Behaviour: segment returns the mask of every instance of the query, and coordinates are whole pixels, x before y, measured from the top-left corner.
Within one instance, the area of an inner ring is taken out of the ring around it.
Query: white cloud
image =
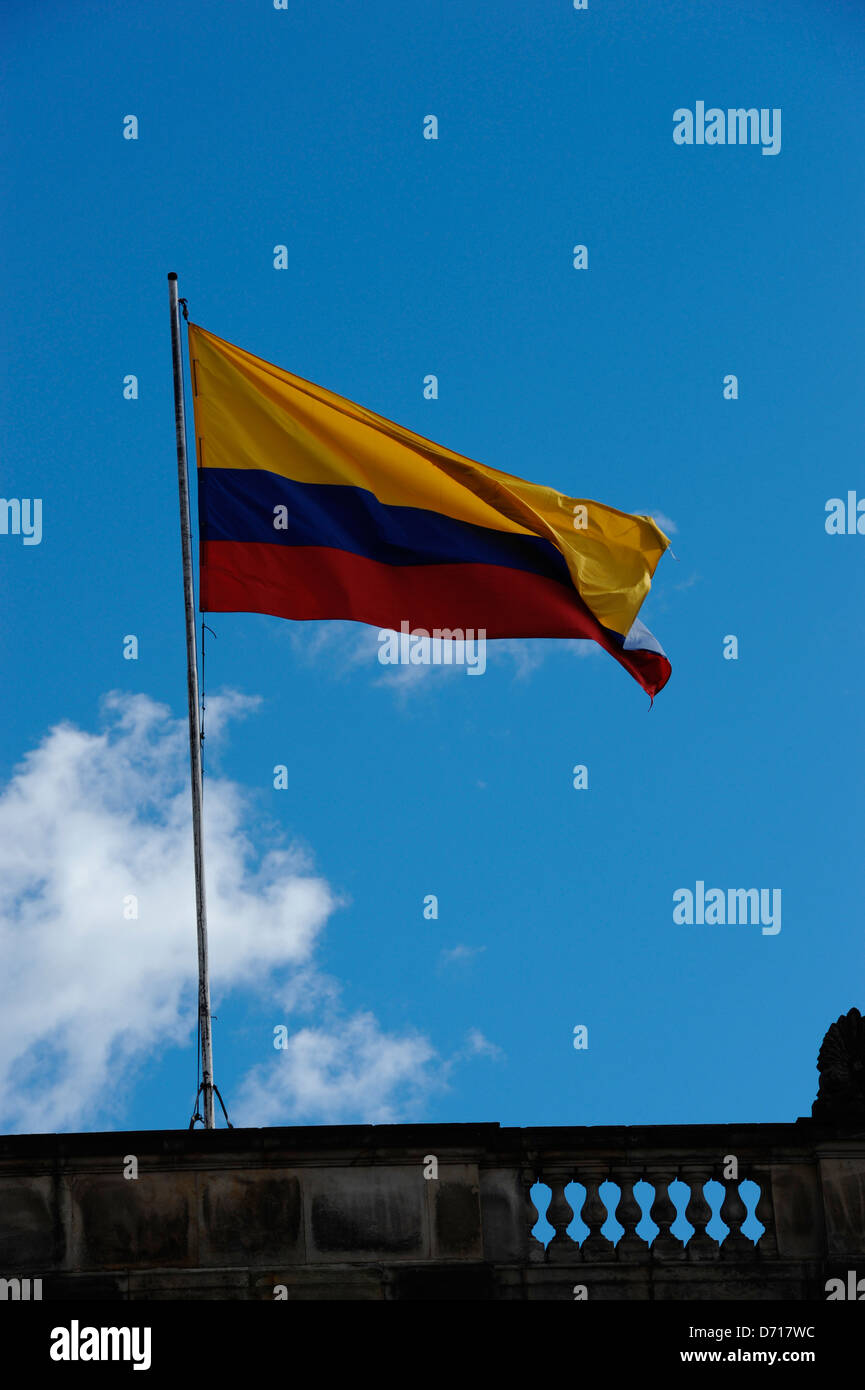
[[[452,662],[436,664],[431,658],[431,640],[422,640],[421,649],[427,649],[427,659],[416,664],[384,664],[379,661],[379,631],[389,630],[348,622],[295,624],[290,637],[293,652],[303,664],[323,669],[337,680],[366,669],[373,686],[387,688],[400,705],[439,686],[440,682],[466,681],[468,674],[464,643],[453,642]],[[594,641],[581,639],[536,639],[488,639],[486,643],[486,668],[512,669],[515,680],[526,680],[552,657],[566,655],[578,658],[597,656],[602,650]],[[474,641],[467,654],[473,663],[478,659]]]
[[[662,531],[669,535],[674,535],[678,533],[678,529],[676,523],[662,512],[651,508],[634,508],[634,514],[649,516],[655,521]]]
[[[289,625],[288,634],[292,651],[305,665],[329,668],[331,674],[340,677],[357,668],[367,666],[375,669],[377,662],[377,629],[366,624],[347,621],[309,621]]]
[[[442,965],[468,961],[486,950],[486,946],[472,947],[463,944],[459,944],[451,949],[442,949],[440,958]]]
[[[497,1045],[488,1040],[480,1030],[472,1027],[467,1034],[465,1047],[460,1055],[464,1057],[481,1056],[497,1061],[505,1059],[505,1052]]]
[[[118,1100],[148,1058],[167,1048],[193,1045],[197,966],[186,723],[145,695],[114,694],[104,698],[104,730],[94,735],[65,722],[51,729],[38,747],[27,755],[0,795],[0,1130],[64,1130],[118,1122]],[[254,1125],[287,1117],[371,1119],[398,1110],[404,1093],[434,1084],[427,1070],[435,1054],[425,1038],[385,1033],[368,1013],[345,1017],[339,1009],[339,983],[318,972],[314,956],[338,897],[297,847],[259,850],[246,829],[251,819],[245,793],[236,784],[209,776],[205,796],[205,850],[213,1001],[239,985],[264,990],[290,1008],[302,997],[321,1002],[324,1027],[301,1030],[292,1041],[291,1065],[281,1073],[277,1104],[258,1095],[254,1076],[246,1086],[245,1121]],[[228,721],[254,709],[256,701],[233,693],[208,700],[208,744],[216,740]],[[133,894],[138,898],[138,920],[124,920],[124,899]]]
[[[286,1049],[273,1050],[273,1057],[249,1074],[232,1107],[236,1124],[263,1125],[292,1123],[302,1119],[333,1124],[349,1114],[363,1115],[365,1122],[389,1123],[399,1118],[401,1111],[437,1083],[426,1068],[436,1055],[428,1041],[420,1035],[395,1036],[384,1033],[371,1013],[360,1013],[327,1029],[307,1027],[289,1037]],[[395,1095],[400,1094],[400,1107],[395,1104]]]
[[[597,655],[603,650],[596,642],[586,639],[552,638],[498,639],[489,643],[487,648],[489,664],[502,664],[513,662],[515,679],[525,679],[544,664],[550,656],[567,655],[580,659]]]

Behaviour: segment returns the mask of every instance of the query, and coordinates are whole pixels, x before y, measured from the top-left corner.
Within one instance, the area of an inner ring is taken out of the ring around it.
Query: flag
[[[189,338],[198,470],[201,611],[258,612],[296,620],[350,619],[397,631],[484,632],[487,638],[567,637],[594,640],[611,653],[653,698],[670,677],[670,661],[637,616],[658,562],[670,542],[653,520],[505,474],[444,448],[343,397],[292,374],[190,323]]]

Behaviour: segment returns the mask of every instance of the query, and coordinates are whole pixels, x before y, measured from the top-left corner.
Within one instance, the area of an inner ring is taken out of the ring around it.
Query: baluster
[[[777,1258],[778,1250],[775,1224],[773,1191],[771,1176],[771,1170],[768,1166],[757,1170],[754,1174],[754,1180],[760,1184],[760,1193],[755,1210],[755,1215],[765,1228],[756,1245],[757,1253],[764,1258]]]
[[[694,1228],[694,1232],[685,1246],[688,1259],[703,1260],[716,1258],[719,1253],[719,1243],[707,1233],[706,1227],[711,1218],[711,1208],[704,1194],[704,1185],[712,1176],[711,1166],[704,1164],[684,1164],[682,1168],[682,1179],[689,1187],[690,1195],[685,1211],[685,1216]]]
[[[562,1167],[549,1170],[545,1167],[542,1178],[552,1189],[552,1197],[546,1216],[547,1221],[554,1227],[555,1233],[547,1248],[546,1257],[548,1261],[569,1263],[579,1259],[580,1255],[578,1244],[567,1234],[567,1228],[574,1216],[574,1212],[565,1195],[564,1189],[572,1179],[573,1171],[570,1167],[566,1168]]]
[[[651,1251],[653,1258],[668,1260],[685,1258],[685,1248],[682,1241],[671,1233],[670,1228],[676,1218],[676,1209],[668,1191],[669,1185],[675,1178],[675,1171],[669,1166],[647,1165],[648,1180],[654,1185],[655,1195],[650,1212],[651,1217],[659,1227],[659,1231],[652,1244]]]
[[[533,1235],[533,1231],[541,1217],[541,1213],[534,1204],[534,1199],[531,1190],[534,1186],[537,1175],[535,1168],[521,1168],[520,1173],[520,1185],[523,1189],[524,1207],[526,1214],[526,1251],[528,1262],[536,1264],[544,1259],[544,1242]]]
[[[725,1194],[720,1213],[722,1219],[730,1229],[721,1246],[721,1254],[723,1258],[738,1259],[745,1255],[754,1253],[754,1242],[742,1234],[740,1228],[747,1215],[747,1209],[739,1192],[739,1179],[722,1178]]]
[[[608,1213],[604,1200],[600,1196],[599,1187],[607,1179],[608,1171],[606,1167],[598,1165],[590,1168],[580,1167],[578,1176],[586,1190],[586,1197],[580,1212],[581,1218],[589,1228],[589,1232],[580,1246],[580,1253],[585,1259],[615,1259],[613,1243],[600,1232],[607,1219]]]
[[[540,1214],[534,1203],[531,1193],[532,1188],[536,1180],[535,1167],[523,1167],[520,1172],[520,1181],[524,1192],[527,1246],[527,1253],[529,1262],[536,1262],[543,1261],[545,1254],[543,1243],[532,1233],[539,1219]]]
[[[648,1252],[648,1244],[635,1231],[642,1217],[642,1211],[633,1191],[635,1183],[639,1178],[633,1173],[615,1168],[614,1179],[620,1187],[620,1198],[615,1211],[616,1218],[624,1230],[615,1248],[617,1259],[630,1261],[646,1259]]]

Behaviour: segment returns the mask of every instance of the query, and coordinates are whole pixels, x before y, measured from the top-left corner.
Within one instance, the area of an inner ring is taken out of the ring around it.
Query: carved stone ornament
[[[812,1117],[817,1120],[838,1123],[865,1122],[865,1020],[857,1008],[853,1008],[829,1027],[824,1037],[818,1056],[817,1066],[820,1076],[818,1095],[812,1106]]]

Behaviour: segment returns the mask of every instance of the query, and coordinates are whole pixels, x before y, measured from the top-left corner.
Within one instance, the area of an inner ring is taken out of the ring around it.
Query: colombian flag
[[[389,630],[484,630],[488,638],[561,637],[591,639],[603,646],[653,697],[670,678],[670,661],[637,616],[668,540],[651,518],[626,513],[494,470],[436,444],[348,400],[265,361],[195,325],[188,324],[198,468],[201,611],[257,612],[293,619],[351,619]]]

